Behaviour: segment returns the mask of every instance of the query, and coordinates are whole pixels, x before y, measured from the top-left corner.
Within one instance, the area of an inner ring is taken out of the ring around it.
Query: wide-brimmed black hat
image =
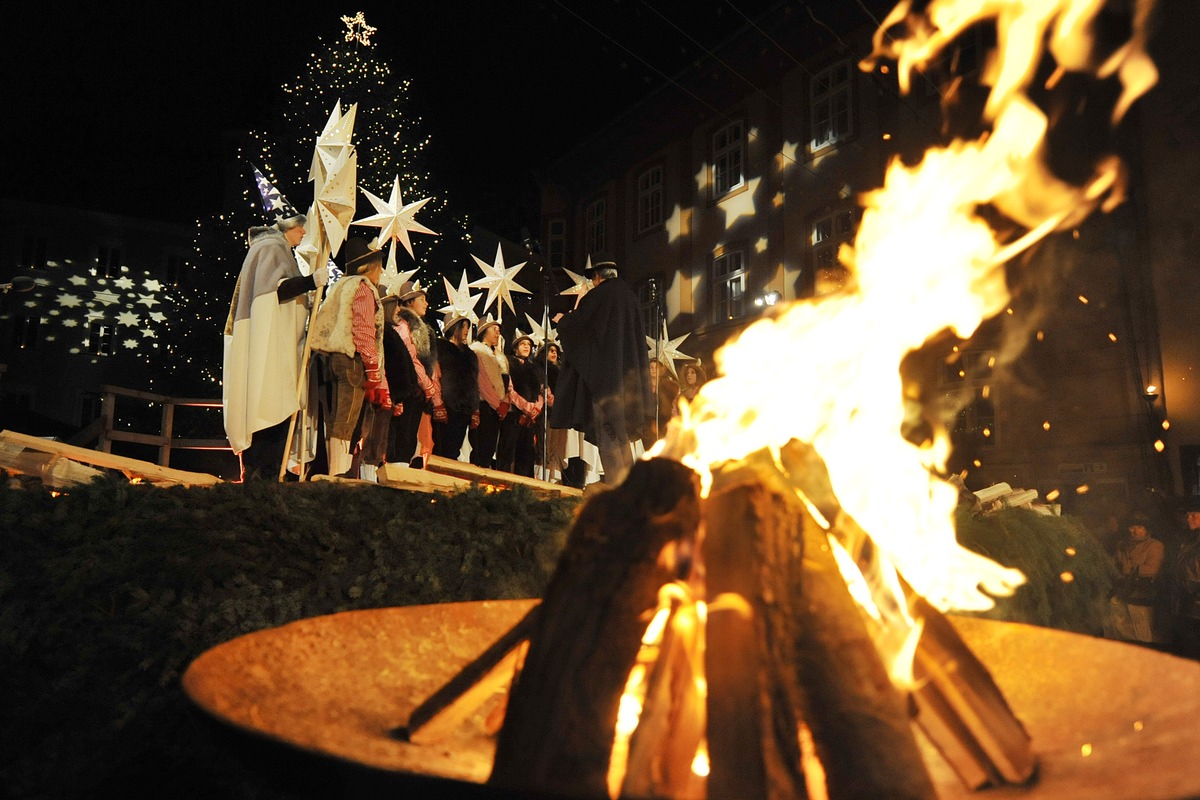
[[[595,258],[586,264],[583,273],[587,277],[591,277],[592,274],[601,269],[611,269],[615,271],[617,269],[617,265],[613,257],[605,253],[597,254]]]
[[[361,274],[377,264],[382,265],[384,256],[382,250],[371,249],[367,240],[360,237],[352,237],[346,241],[344,250],[345,266],[344,271],[348,274]]]

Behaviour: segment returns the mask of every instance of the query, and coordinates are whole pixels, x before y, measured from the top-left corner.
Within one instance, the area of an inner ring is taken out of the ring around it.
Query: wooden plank
[[[110,442],[116,441],[160,447],[165,443],[165,437],[161,434],[148,434],[118,429],[108,431],[107,437]]]
[[[416,469],[400,463],[388,463],[378,469],[377,476],[380,484],[395,488],[432,493],[454,493],[468,490],[474,484],[470,481],[425,470]]]
[[[156,482],[166,482],[187,485],[214,485],[222,482],[220,478],[206,473],[197,473],[168,468],[135,459],[46,440],[7,430],[0,432],[0,440],[32,450],[49,453],[87,464],[109,469],[119,470],[130,477],[137,477]]]
[[[173,449],[203,450],[219,450],[232,451],[227,439],[201,439],[177,438],[172,440]]]
[[[443,739],[497,691],[510,683],[529,638],[538,606],[534,606],[523,618],[412,712],[406,724],[393,731],[393,735],[403,740],[419,744],[428,744]]]
[[[159,403],[169,402],[172,399],[164,395],[148,392],[109,385],[102,385],[100,388],[101,393],[109,393],[116,395],[138,399],[150,402]]]
[[[427,466],[429,471],[485,484],[508,487],[519,485],[525,486],[539,493],[570,497],[582,497],[582,491],[576,488],[559,484],[554,484],[502,471],[478,467],[469,463],[432,455]]]
[[[56,489],[68,488],[89,482],[93,479],[104,474],[100,471],[58,456],[40,452],[30,452],[18,444],[0,441],[0,467],[11,473],[17,473],[37,477],[48,487]]]

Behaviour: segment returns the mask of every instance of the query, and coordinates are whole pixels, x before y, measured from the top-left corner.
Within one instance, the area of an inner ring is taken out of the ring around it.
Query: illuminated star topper
[[[499,297],[515,313],[511,293],[517,291],[528,294],[532,292],[516,283],[514,279],[516,275],[528,262],[523,262],[510,268],[505,268],[501,247],[498,243],[494,265],[489,265],[473,254],[472,257],[484,273],[484,277],[470,283],[469,286],[475,288],[486,288],[488,292],[484,308],[485,313]],[[502,307],[497,303],[497,319],[502,318]]]
[[[341,16],[341,21],[347,26],[347,32],[343,35],[346,42],[357,42],[362,45],[371,46],[370,37],[378,30],[365,22],[364,12],[359,11],[353,16]]]
[[[695,361],[694,357],[680,351],[678,347],[690,334],[686,332],[683,336],[671,339],[668,334],[666,323],[664,321],[661,331],[660,336],[657,340],[649,336],[645,336],[649,351],[649,357],[651,361],[656,359],[666,367],[674,377],[678,378],[675,366],[675,361],[680,360]]]
[[[466,271],[461,276],[457,290],[443,275],[443,280],[447,291],[448,305],[439,309],[438,313],[454,312],[469,319],[471,324],[475,325],[479,322],[479,318],[474,309],[483,294],[470,295]]]
[[[395,242],[400,242],[415,260],[415,256],[410,237],[410,232],[434,235],[440,235],[414,219],[415,214],[433,198],[426,198],[407,205],[402,204],[399,176],[395,176],[390,196],[386,202],[365,189],[361,190],[371,202],[377,213],[359,220],[355,220],[351,224],[370,226],[381,229],[376,242],[381,246],[385,243],[392,243],[385,272],[389,274],[397,273],[395,250]]]

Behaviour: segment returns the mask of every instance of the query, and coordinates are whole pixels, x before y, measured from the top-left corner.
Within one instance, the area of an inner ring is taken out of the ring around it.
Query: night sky
[[[775,3],[770,0],[706,0],[650,3],[643,0],[438,0],[426,3],[353,1],[344,6],[303,3],[21,4],[5,8],[7,39],[0,53],[0,98],[7,118],[2,128],[6,180],[0,195],[186,223],[221,209],[221,164],[235,155],[223,149],[222,131],[254,128],[263,107],[279,94],[280,86],[300,73],[320,38],[344,33],[340,17],[361,10],[378,30],[372,41],[398,74],[409,74],[430,136],[431,170],[455,208],[498,227],[519,222],[504,207],[532,194],[532,170],[629,105]]]

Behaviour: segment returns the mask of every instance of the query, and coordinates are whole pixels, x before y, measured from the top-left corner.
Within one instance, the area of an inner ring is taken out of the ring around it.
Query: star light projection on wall
[[[38,342],[60,347],[73,355],[89,356],[92,363],[99,363],[101,358],[122,354],[144,359],[159,348],[159,333],[165,334],[168,315],[173,312],[177,302],[171,288],[149,272],[122,265],[115,270],[115,276],[98,274],[102,271],[93,264],[85,267],[68,258],[59,264],[50,263],[47,270],[35,275],[35,288],[13,305],[3,317],[37,318]]]

